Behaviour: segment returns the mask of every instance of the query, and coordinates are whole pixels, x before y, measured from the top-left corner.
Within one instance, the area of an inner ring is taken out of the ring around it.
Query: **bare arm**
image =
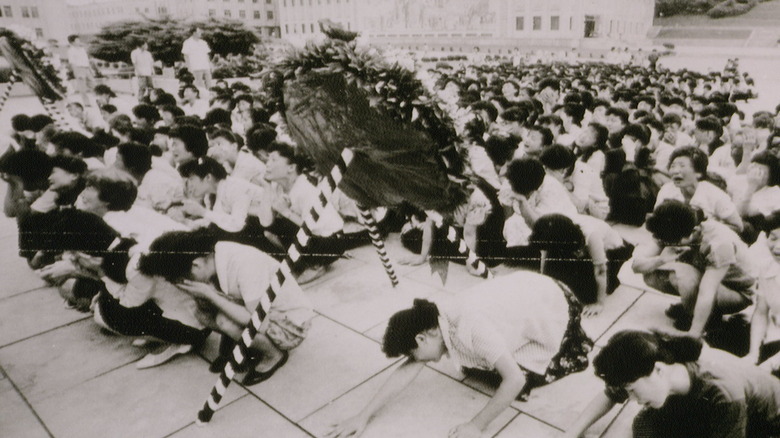
[[[565,436],[571,438],[580,437],[590,427],[610,411],[614,407],[616,403],[609,398],[605,393],[602,392],[591,401],[566,434]]]
[[[693,319],[689,334],[698,337],[703,334],[707,321],[715,305],[717,290],[728,270],[728,265],[720,268],[708,268],[704,273],[700,282],[694,310]]]
[[[526,380],[515,360],[508,354],[501,357],[494,365],[496,369],[501,376],[502,380],[496,392],[486,405],[470,422],[480,431],[484,431],[491,422],[510,406],[522,389]]]
[[[333,428],[326,436],[332,438],[344,438],[352,436],[356,437],[361,434],[370,420],[375,416],[377,412],[400,394],[417,377],[424,367],[424,363],[415,361],[409,357],[400,367],[395,370],[373,398],[357,415],[341,422],[333,426]]]
[[[757,295],[757,303],[751,320],[750,339],[750,349],[746,358],[755,365],[758,361],[760,348],[762,344],[766,334],[768,323],[768,313],[769,309],[765,298],[761,295]]]

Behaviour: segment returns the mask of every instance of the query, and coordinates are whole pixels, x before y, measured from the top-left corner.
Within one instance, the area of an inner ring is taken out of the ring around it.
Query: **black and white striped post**
[[[371,240],[390,280],[393,287],[397,286],[399,282],[391,262],[387,254],[384,241],[377,226],[377,224],[370,210],[359,206],[360,213],[359,217],[360,221],[367,229]]]
[[[6,84],[6,88],[0,94],[0,111],[2,111],[10,96],[13,86],[20,78],[15,70],[11,72],[11,73]]]
[[[65,131],[74,130],[71,124],[68,120],[62,113],[58,105],[58,102],[42,98],[40,100],[46,111],[53,120],[58,130]]]
[[[209,395],[206,402],[198,413],[196,423],[200,425],[207,423],[211,420],[236,372],[236,368],[244,364],[248,356],[249,347],[257,334],[264,319],[272,303],[286,281],[295,281],[292,273],[292,269],[302,256],[312,235],[311,229],[318,221],[328,203],[333,192],[337,188],[353,157],[351,149],[344,149],[339,160],[319,185],[319,200],[304,217],[304,222],[296,236],[295,241],[288,249],[287,254],[272,279],[267,289],[250,318],[250,323],[246,326],[229,359]]]
[[[447,228],[447,232],[446,239],[452,244],[457,246],[458,253],[466,258],[466,264],[472,268],[480,277],[488,279],[493,278],[493,274],[487,266],[466,243],[458,231],[452,225],[437,224],[437,227],[446,226]]]

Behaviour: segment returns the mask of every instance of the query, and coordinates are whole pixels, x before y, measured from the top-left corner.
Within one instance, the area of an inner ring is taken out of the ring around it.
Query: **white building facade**
[[[70,32],[69,22],[61,17],[67,17],[67,5],[61,0],[2,0],[0,4],[0,27],[5,27],[17,31],[29,38],[44,40],[54,39],[61,40],[65,39]]]
[[[186,20],[205,20],[211,18],[225,18],[240,21],[264,36],[279,36],[277,0],[107,0],[95,0],[69,6],[69,16],[73,33],[90,35],[98,33],[102,27],[119,21],[168,18]]]
[[[576,47],[596,41],[614,45],[630,45],[643,43],[652,25],[654,14],[654,0],[279,0],[281,36],[297,45],[308,39],[318,38],[316,22],[323,17],[342,24],[346,28],[359,31],[369,42],[396,46],[415,50],[452,51],[471,51],[477,47],[487,52],[505,50],[518,47]]]

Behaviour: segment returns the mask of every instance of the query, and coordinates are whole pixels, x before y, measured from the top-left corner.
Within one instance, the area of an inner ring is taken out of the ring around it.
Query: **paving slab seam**
[[[7,344],[0,345],[0,349],[2,349],[31,339],[51,332],[74,324],[82,322],[88,319],[92,319],[92,316],[86,316],[80,319],[75,320],[65,324],[57,326],[24,338],[17,340],[11,342]]]
[[[508,421],[494,434],[491,436],[494,438],[501,434],[510,424],[522,414],[521,412],[516,410],[517,409],[511,408],[517,411],[516,415],[515,415]]]
[[[304,421],[305,418],[297,422],[288,417],[258,396],[258,395],[251,391],[245,386],[239,382],[237,383],[243,388],[244,388],[248,395],[255,398],[270,409],[275,413],[283,418],[292,424],[307,435],[313,438],[317,437],[301,426],[299,423]],[[217,413],[218,416],[218,410]]]
[[[404,359],[400,358],[393,362],[388,366],[383,368],[352,387],[345,392],[330,400],[330,401],[316,409],[302,418],[301,418],[300,422],[304,422],[306,420],[340,399],[346,396],[382,373],[391,368],[397,365],[397,363]]]
[[[170,433],[162,436],[161,438],[168,438],[178,433],[191,426],[195,425],[195,421],[192,421],[181,427],[181,428],[177,429]],[[236,402],[245,398],[249,394],[245,394],[241,396],[232,401],[225,403],[225,405],[220,407],[220,409],[222,409],[226,408]]]
[[[11,298],[17,297],[24,294],[41,290],[42,289],[49,289],[53,287],[51,286],[45,285],[47,286],[42,286],[35,288],[18,292],[12,294],[4,297],[0,298],[0,304],[4,301]]]
[[[32,405],[25,396],[20,390],[15,383],[11,377],[3,369],[2,371],[6,378],[31,412],[44,430],[50,437],[54,438],[54,436]],[[0,363],[0,369],[2,366]]]
[[[639,296],[622,312],[612,322],[596,339],[593,339],[594,345],[599,342],[604,335],[609,332],[610,329],[640,300],[647,292],[647,291],[641,289],[633,288],[641,292]],[[628,287],[634,287],[630,286],[625,286]]]
[[[623,411],[627,409],[628,403],[623,403],[618,412],[617,415],[615,415],[604,429],[602,433],[598,436],[601,438],[605,437],[617,420],[623,412]]]

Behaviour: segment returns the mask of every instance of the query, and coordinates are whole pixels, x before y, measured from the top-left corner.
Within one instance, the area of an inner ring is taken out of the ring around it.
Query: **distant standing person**
[[[88,83],[92,78],[91,64],[86,50],[79,36],[75,34],[68,36],[69,47],[67,53],[68,60],[74,76],[74,84],[75,92],[80,94],[82,101],[85,106],[90,106],[90,102],[87,97]]]
[[[651,53],[648,55],[649,69],[653,71],[657,70],[657,64],[660,57],[660,56],[656,49],[653,49]]]
[[[133,65],[138,84],[138,100],[146,96],[147,92],[153,88],[153,83],[152,79],[153,73],[153,68],[154,59],[149,49],[149,45],[147,41],[142,41],[131,53],[131,61]]]
[[[184,41],[182,49],[182,53],[185,59],[188,68],[195,78],[196,85],[210,89],[211,85],[211,68],[209,55],[211,50],[207,42],[202,39],[202,29],[196,28],[191,37]]]

